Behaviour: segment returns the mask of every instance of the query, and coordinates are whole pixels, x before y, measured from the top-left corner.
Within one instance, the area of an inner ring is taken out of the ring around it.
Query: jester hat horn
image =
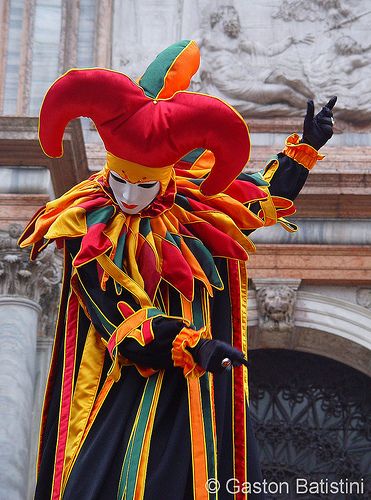
[[[108,153],[121,160],[125,171],[125,163],[157,169],[171,168],[178,160],[191,151],[198,148],[208,149],[214,154],[215,162],[211,172],[199,188],[209,197],[225,190],[239,174],[249,159],[250,145],[248,129],[242,117],[230,106],[218,98],[198,93],[185,91],[199,64],[199,50],[195,42],[186,40],[174,45],[160,53],[137,84],[124,74],[106,69],[72,69],[55,81],[46,93],[40,112],[39,129],[39,138],[42,149],[49,157],[61,157],[63,153],[62,141],[65,128],[72,119],[82,116],[91,118],[95,125]],[[153,67],[163,70],[157,73],[157,80],[152,81],[155,74]],[[147,90],[151,85],[157,89],[154,93]]]

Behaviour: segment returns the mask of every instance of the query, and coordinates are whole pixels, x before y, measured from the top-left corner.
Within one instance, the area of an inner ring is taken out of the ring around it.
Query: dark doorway
[[[353,500],[371,498],[371,378],[343,364],[321,356],[301,352],[276,349],[250,351],[250,406],[260,453],[263,475],[267,482],[279,483],[285,481],[290,484],[289,493],[283,488],[281,494],[267,495],[271,499],[304,499]],[[299,495],[297,478],[302,478]],[[364,491],[363,495],[356,493],[361,491],[362,479]],[[355,485],[350,485],[351,481],[359,483],[359,488]]]

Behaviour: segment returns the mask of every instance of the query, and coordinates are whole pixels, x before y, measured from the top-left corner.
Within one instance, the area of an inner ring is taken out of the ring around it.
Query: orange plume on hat
[[[215,163],[209,175],[201,186],[201,191],[206,195],[214,195],[226,189],[239,174],[249,159],[250,145],[248,129],[242,118],[235,110],[220,99],[203,94],[184,91],[175,92],[171,97],[154,99],[146,95],[141,87],[124,74],[106,69],[95,68],[91,69],[72,69],[58,79],[47,91],[40,111],[39,132],[39,140],[44,152],[51,157],[59,157],[63,155],[62,141],[65,128],[72,119],[82,116],[92,119],[103,141],[107,151],[119,158],[153,168],[166,167],[172,165],[189,152],[197,148],[204,148],[212,151],[215,157]]]

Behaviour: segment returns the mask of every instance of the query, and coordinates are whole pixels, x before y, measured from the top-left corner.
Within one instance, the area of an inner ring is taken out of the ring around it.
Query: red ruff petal
[[[267,194],[261,189],[257,186],[247,181],[236,180],[223,192],[230,196],[234,199],[242,203],[246,203],[255,200],[259,200],[267,198]]]
[[[176,165],[178,166],[174,168],[176,173],[177,177],[192,178],[198,178],[198,177],[195,172],[192,172],[192,170],[189,170],[192,165],[191,163],[183,162],[178,162]]]
[[[294,215],[296,211],[296,207],[293,205],[294,206],[288,209],[278,209],[278,217],[284,217]]]
[[[212,254],[214,256],[223,256],[243,260],[247,260],[248,256],[244,249],[229,236],[224,233],[207,222],[196,222],[187,226],[192,231],[193,235],[199,238]]]
[[[102,232],[106,228],[106,224],[98,223],[91,226],[88,231],[86,235],[82,238],[81,248],[79,252],[76,256],[74,260],[74,265],[79,266],[83,264],[104,253],[111,248],[112,248],[112,244],[108,237]]]
[[[147,241],[143,240],[139,253],[137,255],[137,262],[139,271],[143,279],[145,291],[146,291],[150,298],[153,298],[161,278],[161,275],[156,268],[156,260],[155,255],[152,248]]]
[[[187,200],[191,207],[193,211],[209,211],[214,209],[208,205],[205,204],[190,198],[189,196],[187,199]]]
[[[179,249],[169,242],[165,240],[162,240],[162,258],[163,256],[162,277],[177,289],[189,300],[193,300],[193,274],[188,264],[185,260]]]
[[[181,235],[189,236],[192,237],[194,236],[184,225],[179,222],[179,231]]]
[[[105,196],[101,196],[100,192],[99,194],[95,195],[94,194],[89,197],[92,198],[79,204],[78,206],[85,209],[87,213],[92,209],[95,208],[106,205],[108,201],[107,197]]]

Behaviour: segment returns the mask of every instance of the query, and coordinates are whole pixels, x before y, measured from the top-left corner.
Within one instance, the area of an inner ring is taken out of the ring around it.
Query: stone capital
[[[11,224],[7,230],[0,233],[0,296],[21,297],[31,300],[40,306],[42,311],[41,323],[41,330],[46,334],[53,329],[51,324],[54,320],[57,308],[62,272],[62,259],[58,252],[50,247],[46,248],[38,258],[34,261],[30,261],[28,249],[20,249],[17,243],[17,241],[22,232],[22,227],[16,224]]]

